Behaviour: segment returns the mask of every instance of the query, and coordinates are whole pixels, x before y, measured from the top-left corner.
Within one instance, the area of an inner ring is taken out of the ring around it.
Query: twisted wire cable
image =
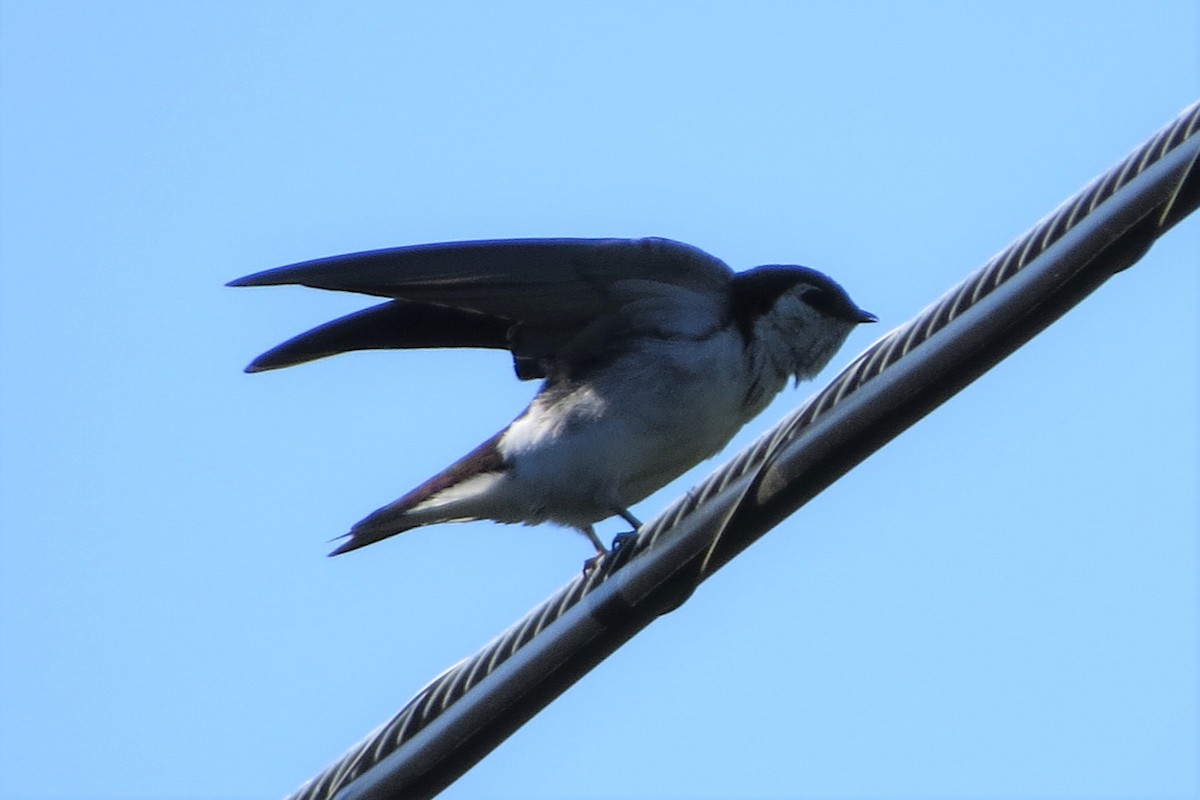
[[[1197,102],[1122,161],[1037,223],[1032,229],[911,320],[888,333],[862,353],[825,388],[647,524],[630,543],[613,551],[511,626],[473,656],[456,663],[424,687],[396,715],[288,798],[294,800],[430,797],[445,787],[551,700],[658,615],[679,606],[697,584],[821,489],[1032,337],[1112,275],[1134,263],[1159,236],[1200,205],[1200,106]]]

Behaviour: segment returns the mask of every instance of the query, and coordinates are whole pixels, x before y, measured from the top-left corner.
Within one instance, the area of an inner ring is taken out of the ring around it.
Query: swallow
[[[483,519],[532,525],[548,522],[582,531],[600,555],[607,552],[592,524],[617,515],[637,529],[642,525],[628,509],[695,465],[717,453],[786,386],[817,375],[857,325],[878,319],[857,306],[839,284],[814,268],[771,264],[736,273],[720,259],[692,246],[663,238],[637,239],[523,239],[441,243],[384,249],[323,258],[260,272],[229,282],[230,286],[296,285],[376,296],[388,300],[314,328],[260,355],[245,370],[259,373],[354,350],[476,347],[508,350],[518,379],[543,381],[528,407],[503,429],[429,480],[355,524],[330,556],[345,553],[414,528],[440,523]]]

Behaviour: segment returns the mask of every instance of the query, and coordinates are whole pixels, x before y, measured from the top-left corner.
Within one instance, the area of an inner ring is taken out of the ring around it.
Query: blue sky
[[[225,289],[227,279],[294,261],[362,249],[444,240],[536,236],[666,236],[699,245],[738,268],[798,262],[833,274],[882,324],[854,335],[822,381],[885,330],[902,323],[1186,107],[1199,93],[1197,4],[1166,2],[956,3],[0,3],[0,796],[6,799],[280,797],[327,765],[447,665],[470,653],[570,578],[589,552],[570,531],[477,523],[421,530],[340,559],[325,559],[326,540],[434,473],[510,420],[536,387],[514,381],[503,353],[357,353],[277,373],[242,375],[251,357],[301,330],[363,305],[358,299],[298,289]],[[1200,224],[1192,218],[1048,331],[833,486],[593,672],[444,794],[451,798],[805,797],[1178,798],[1199,796],[1197,441]],[[727,458],[816,388],[784,393],[725,453]],[[647,519],[724,460],[719,456],[633,509]]]

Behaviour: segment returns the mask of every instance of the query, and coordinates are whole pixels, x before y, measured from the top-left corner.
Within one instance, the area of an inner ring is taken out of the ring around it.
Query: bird
[[[555,524],[581,531],[601,557],[608,551],[592,526],[608,517],[621,517],[637,531],[642,525],[629,509],[690,468],[717,453],[787,385],[814,377],[831,359],[857,325],[878,321],[876,316],[859,308],[837,282],[813,268],[770,264],[735,273],[725,262],[694,246],[665,238],[615,239],[556,238],[465,241],[406,246],[327,257],[255,273],[229,282],[229,287],[295,285],[388,298],[382,302],[309,330],[258,356],[244,371],[255,374],[354,350],[469,347],[508,350],[518,379],[543,381],[528,406],[504,428],[429,480],[354,524],[330,556],[349,552],[411,529],[439,523],[487,519],[502,523]]]

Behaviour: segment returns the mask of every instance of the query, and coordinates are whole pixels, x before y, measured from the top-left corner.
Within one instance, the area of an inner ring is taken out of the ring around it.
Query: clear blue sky
[[[854,336],[823,380],[889,327],[900,324],[1180,112],[1199,95],[1197,3],[1165,2],[847,3],[316,3],[0,2],[0,789],[3,800],[277,797],[291,791],[394,712],[429,678],[478,647],[573,576],[589,548],[564,530],[475,524],[421,530],[333,561],[325,541],[443,467],[515,416],[536,387],[514,381],[503,353],[355,353],[276,374],[242,375],[254,354],[363,302],[302,289],[228,290],[224,281],[260,269],[346,251],[443,240],[529,236],[667,236],[699,245],[738,267],[799,262],[831,273],[883,322]],[[916,798],[1185,798],[1199,795],[1197,446],[1200,225],[1192,218],[1062,321],[831,488],[592,673],[449,790],[447,798]],[[646,519],[814,391],[809,384],[783,395],[728,451],[635,508]]]

